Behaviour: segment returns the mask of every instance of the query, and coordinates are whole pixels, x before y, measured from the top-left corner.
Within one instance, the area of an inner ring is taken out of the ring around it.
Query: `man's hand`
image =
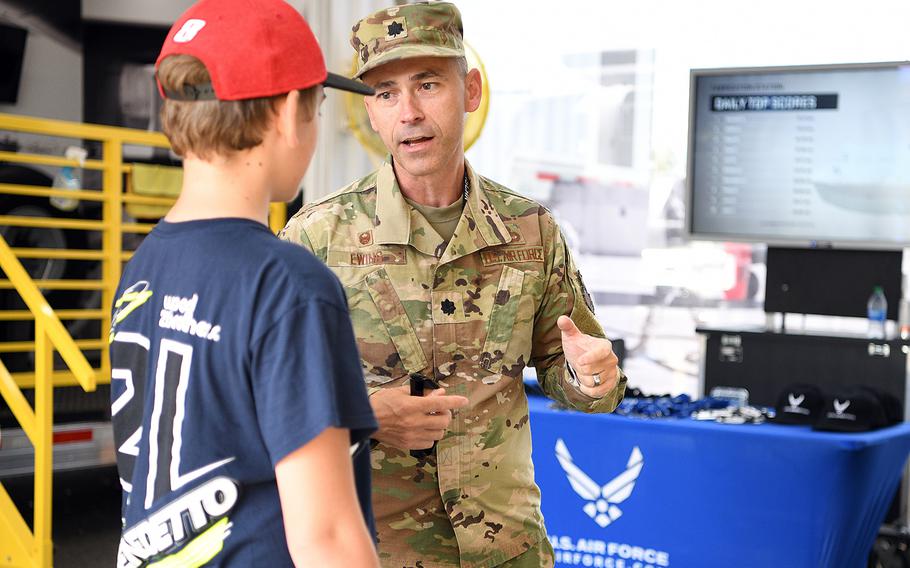
[[[452,410],[462,408],[468,405],[468,399],[462,396],[452,395],[445,395],[445,389],[434,389],[423,397],[411,396],[409,385],[399,387],[384,389],[370,396],[371,405],[380,427],[373,437],[383,443],[406,450],[429,449],[435,441],[442,439],[452,419]]]
[[[616,385],[619,379],[618,360],[612,349],[612,345],[609,340],[588,335],[581,332],[570,318],[566,316],[560,316],[557,321],[557,325],[560,329],[563,349],[567,362],[576,373],[580,384],[579,391],[593,398],[601,398],[611,391]],[[599,377],[600,386],[596,385],[595,374]]]

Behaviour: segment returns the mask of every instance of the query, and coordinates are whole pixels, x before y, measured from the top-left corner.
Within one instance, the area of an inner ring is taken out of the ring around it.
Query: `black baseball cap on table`
[[[873,391],[867,388],[853,387],[836,391],[826,399],[818,420],[814,425],[814,429],[819,430],[843,432],[860,432],[873,430],[885,427],[891,423],[888,418],[880,397]]]
[[[822,392],[817,386],[803,383],[795,383],[788,386],[780,392],[775,408],[776,414],[772,421],[777,424],[798,425],[813,425],[818,419],[825,400]]]

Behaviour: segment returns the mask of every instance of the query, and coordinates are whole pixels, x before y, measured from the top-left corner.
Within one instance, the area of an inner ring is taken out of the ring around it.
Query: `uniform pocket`
[[[520,342],[512,340],[525,334],[516,329],[516,321],[521,301],[521,296],[525,273],[509,266],[504,266],[495,293],[487,327],[487,335],[480,356],[480,366],[494,373],[500,373],[510,376],[519,376],[527,362],[523,353],[515,353],[521,349]]]
[[[419,372],[427,367],[427,361],[412,324],[385,270],[381,268],[367,275],[364,281],[367,291],[378,313],[389,339],[397,352],[397,356],[407,373]]]

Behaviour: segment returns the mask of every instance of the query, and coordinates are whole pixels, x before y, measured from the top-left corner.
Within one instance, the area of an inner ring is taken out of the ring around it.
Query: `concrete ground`
[[[120,531],[120,512],[121,490],[115,468],[102,469],[74,472],[56,473],[54,477],[53,514],[54,568],[78,568],[112,566],[116,565],[116,554]],[[32,477],[3,480],[4,486],[27,520],[31,525],[33,501]]]

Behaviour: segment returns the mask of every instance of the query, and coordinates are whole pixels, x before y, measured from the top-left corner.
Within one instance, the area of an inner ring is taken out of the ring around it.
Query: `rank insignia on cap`
[[[403,18],[396,18],[383,21],[383,25],[386,29],[387,33],[385,39],[387,41],[395,40],[404,38],[408,36],[406,20]]]

